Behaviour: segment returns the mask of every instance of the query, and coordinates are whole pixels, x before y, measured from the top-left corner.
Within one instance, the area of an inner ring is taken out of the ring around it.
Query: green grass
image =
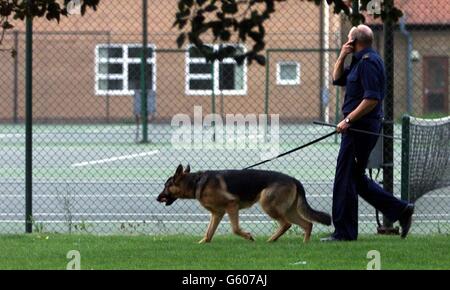
[[[369,250],[378,250],[381,255],[381,269],[450,269],[450,235],[430,236],[412,236],[403,241],[398,237],[374,236],[361,236],[358,242],[320,243],[317,236],[308,244],[303,244],[298,236],[288,235],[281,238],[278,242],[270,244],[265,242],[265,238],[257,236],[257,241],[252,243],[235,236],[216,236],[211,244],[196,244],[200,237],[195,236],[100,236],[78,235],[32,235],[0,236],[0,269],[65,269],[68,262],[66,256],[69,250],[78,250],[81,255],[81,269],[88,269],[287,269],[366,269],[368,261],[367,254]]]

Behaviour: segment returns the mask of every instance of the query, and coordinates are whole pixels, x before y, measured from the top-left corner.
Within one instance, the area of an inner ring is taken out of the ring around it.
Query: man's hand
[[[354,52],[354,46],[352,44],[353,40],[350,40],[344,44],[342,48],[340,53],[340,57],[345,59],[346,56]]]
[[[344,120],[342,121],[337,125],[336,130],[339,133],[346,133],[350,126],[350,124],[349,124]]]
[[[334,67],[333,74],[332,73],[333,79],[334,81],[338,80],[342,75],[344,70],[344,63],[347,55],[352,53],[354,51],[354,47],[352,45],[352,40],[349,40],[348,42],[344,44],[342,48],[339,56]]]

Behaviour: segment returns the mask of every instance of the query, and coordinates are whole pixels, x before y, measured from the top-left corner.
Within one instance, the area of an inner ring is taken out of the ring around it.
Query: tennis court
[[[174,130],[170,125],[151,124],[149,128],[150,144],[139,144],[135,142],[135,125],[36,125],[34,129],[33,174],[33,218],[35,230],[52,232],[129,233],[177,233],[202,234],[209,220],[209,214],[197,202],[177,200],[170,208],[156,202],[156,197],[162,189],[165,181],[173,172],[178,164],[191,164],[192,170],[242,168],[260,161],[260,149],[229,150],[213,148],[175,149],[171,143],[171,135]],[[296,177],[304,184],[310,204],[315,208],[331,212],[332,192],[334,169],[340,141],[332,137],[322,142],[262,166],[259,168],[280,171]],[[24,126],[2,125],[0,129],[0,152],[3,165],[0,171],[0,232],[22,233],[24,227],[25,193],[24,142]],[[446,210],[450,207],[450,187],[423,196],[417,203],[416,225],[412,230],[420,233],[450,231],[450,216]],[[332,129],[309,124],[280,126],[280,151],[286,151],[326,134]],[[257,234],[269,234],[277,226],[257,206],[242,212],[241,219],[243,226]],[[376,232],[375,213],[373,208],[360,200],[360,229],[363,234]],[[395,141],[395,195],[400,196],[401,141]],[[229,232],[229,226],[225,221],[219,228],[219,232]],[[401,126],[395,125],[395,136],[401,136]],[[331,230],[318,225],[315,232]]]

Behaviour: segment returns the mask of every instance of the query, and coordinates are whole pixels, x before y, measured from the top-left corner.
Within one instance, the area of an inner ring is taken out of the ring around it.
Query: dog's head
[[[177,168],[175,173],[172,177],[168,178],[164,185],[164,189],[157,198],[157,202],[164,203],[168,206],[172,204],[176,200],[184,196],[183,179],[190,171],[190,166],[188,165],[185,170],[181,164]]]

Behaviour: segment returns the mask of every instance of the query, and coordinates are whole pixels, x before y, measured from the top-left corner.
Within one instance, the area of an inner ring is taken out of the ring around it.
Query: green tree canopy
[[[254,59],[261,65],[265,64],[265,57],[259,53],[265,49],[265,36],[266,32],[264,23],[276,12],[276,2],[300,1],[298,0],[178,0],[178,8],[174,25],[181,31],[177,40],[178,47],[182,47],[187,40],[196,46],[205,56],[208,60],[221,59],[228,57],[234,57],[240,64],[246,59],[251,63]],[[334,0],[300,0],[312,2],[318,5],[325,1],[334,7],[334,13],[338,14],[342,12],[347,15],[353,24],[365,23],[363,12],[376,2],[369,0],[361,0],[360,11],[356,12],[350,9],[352,1]],[[234,35],[237,42],[245,42],[249,39],[253,40],[254,44],[251,50],[243,54],[233,47],[225,45],[220,49],[212,53],[202,41],[202,36],[210,33],[214,35],[214,41],[230,42]],[[390,0],[380,1],[381,14],[374,14],[374,18],[381,18],[383,22],[388,21],[397,21],[402,16],[402,12],[395,7],[386,5]]]
[[[1,46],[6,30],[14,28],[12,21],[15,20],[24,21],[26,17],[30,16],[34,18],[45,18],[50,21],[54,20],[59,22],[62,16],[68,16],[67,5],[71,0],[64,0],[64,4],[62,5],[56,0],[0,0],[0,26],[2,29],[0,40],[0,44]],[[81,3],[81,12],[83,16],[88,8],[96,10],[100,0],[83,0]],[[31,9],[28,9],[28,1],[31,1]]]

